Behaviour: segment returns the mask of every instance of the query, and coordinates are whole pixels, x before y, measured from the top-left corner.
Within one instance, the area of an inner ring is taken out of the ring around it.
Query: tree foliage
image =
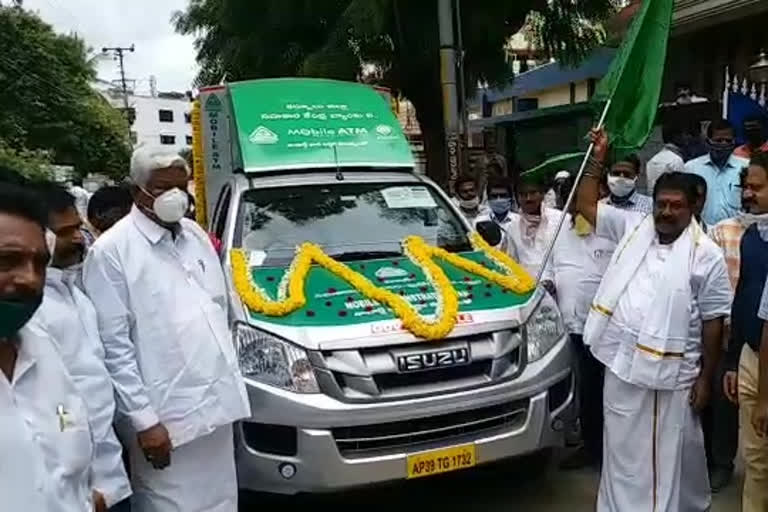
[[[438,179],[443,178],[444,164],[438,28],[436,1],[376,0],[263,0],[257,5],[247,0],[190,0],[187,9],[174,15],[177,32],[196,35],[197,58],[202,68],[197,80],[201,85],[236,80],[300,75],[325,77],[349,80],[363,79],[363,68],[374,69],[373,77],[377,84],[389,87],[410,99],[416,108],[428,155],[428,173]],[[464,72],[467,84],[504,85],[512,79],[511,69],[506,62],[503,46],[530,19],[533,33],[555,57],[574,63],[602,38],[598,22],[616,9],[613,0],[473,0],[461,2],[461,29],[464,47]],[[467,95],[474,94],[474,87],[468,87]]]
[[[127,124],[120,112],[112,108],[89,84],[96,75],[87,57],[87,49],[83,41],[73,36],[56,34],[52,28],[33,14],[18,8],[0,7],[0,86],[0,141],[20,155],[28,154],[26,150],[44,150],[56,164],[74,166],[75,172],[82,176],[92,172],[100,172],[119,178],[125,175],[130,153]]]

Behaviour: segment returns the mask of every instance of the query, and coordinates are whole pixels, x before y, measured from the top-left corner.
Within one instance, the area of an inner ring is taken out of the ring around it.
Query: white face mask
[[[472,199],[467,200],[463,199],[459,199],[458,203],[461,209],[466,210],[476,210],[479,206],[479,197],[475,197]]]
[[[189,207],[189,199],[186,193],[177,188],[174,188],[165,192],[159,196],[155,197],[143,188],[142,189],[149,197],[154,197],[153,210],[158,219],[162,221],[170,224],[179,222],[187,212]]]
[[[617,197],[625,197],[631,194],[635,190],[637,178],[633,179],[617,176],[613,176],[609,175],[607,178],[607,183],[611,193],[612,194]]]

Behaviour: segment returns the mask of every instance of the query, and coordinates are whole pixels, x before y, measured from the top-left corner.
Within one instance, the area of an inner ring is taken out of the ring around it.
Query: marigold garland
[[[203,156],[202,117],[200,101],[196,100],[193,105],[191,116],[193,139],[192,151],[193,159],[193,167],[192,171],[195,189],[195,207],[196,221],[206,229],[208,224],[207,207],[206,184],[205,168]]]
[[[304,285],[312,264],[316,263],[349,284],[366,298],[388,306],[403,323],[403,327],[417,336],[431,340],[441,339],[447,336],[456,325],[459,307],[458,294],[443,270],[434,260],[441,259],[456,267],[517,293],[527,293],[535,287],[535,281],[522,267],[504,253],[489,246],[477,233],[472,233],[471,240],[474,248],[482,252],[507,273],[501,274],[482,265],[442,249],[430,246],[420,237],[412,236],[405,239],[402,245],[406,256],[423,271],[428,281],[437,293],[437,307],[433,320],[425,319],[412,305],[399,295],[375,285],[371,281],[348,266],[331,258],[317,245],[310,243],[301,244],[297,249],[297,254],[279,284],[277,301],[270,299],[266,291],[254,282],[243,249],[232,249],[231,256],[234,286],[244,304],[253,311],[269,316],[285,316],[304,307],[307,301],[304,291]]]

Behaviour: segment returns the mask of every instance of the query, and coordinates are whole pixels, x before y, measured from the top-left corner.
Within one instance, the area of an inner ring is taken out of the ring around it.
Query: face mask
[[[147,195],[154,198],[153,206],[153,210],[158,219],[163,222],[171,224],[179,222],[185,215],[189,207],[189,200],[186,192],[184,192],[177,188],[172,189],[165,192],[159,196],[155,197],[144,189],[142,189]]]
[[[574,220],[574,225],[573,227],[577,235],[578,236],[583,237],[589,235],[593,230],[592,226],[581,214],[577,214]]]
[[[619,176],[609,176],[607,178],[608,187],[612,195],[616,197],[625,197],[631,194],[635,190],[636,184],[636,179],[632,179]]]
[[[768,213],[761,214],[741,213],[739,219],[743,225],[760,224],[764,225],[768,224]]]
[[[735,147],[735,143],[732,142],[728,143],[716,143],[708,139],[707,144],[709,151],[710,157],[715,164],[721,167],[725,164],[730,157]]]
[[[42,294],[31,298],[0,300],[0,339],[7,339],[13,336],[28,322],[40,305],[42,301]]]
[[[463,199],[459,199],[458,203],[460,208],[464,210],[476,210],[479,206],[479,197],[475,197],[472,199],[467,200]]]
[[[489,205],[491,210],[497,217],[501,217],[505,215],[510,211],[511,207],[511,198],[498,198],[489,200]]]

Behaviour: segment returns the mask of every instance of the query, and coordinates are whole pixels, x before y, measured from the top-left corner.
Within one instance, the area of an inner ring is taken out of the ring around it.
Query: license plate
[[[471,444],[461,446],[411,455],[407,457],[407,479],[424,477],[459,470],[475,466],[477,462],[475,445]]]

